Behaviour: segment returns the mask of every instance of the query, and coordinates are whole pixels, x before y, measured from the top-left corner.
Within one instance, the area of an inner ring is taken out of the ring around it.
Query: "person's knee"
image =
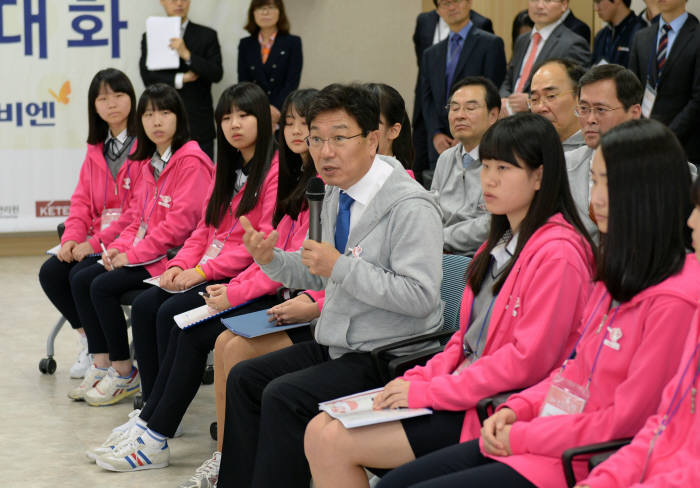
[[[321,412],[312,419],[307,425],[304,436],[304,447],[307,458],[311,461],[319,460],[325,454],[329,454],[336,446],[335,441],[338,431],[332,427],[336,422],[329,416],[325,412]]]
[[[45,261],[42,265],[39,272],[39,280],[42,288],[46,289],[47,286],[51,286],[53,280],[57,276],[58,267],[55,263],[60,263],[57,258],[53,256]]]

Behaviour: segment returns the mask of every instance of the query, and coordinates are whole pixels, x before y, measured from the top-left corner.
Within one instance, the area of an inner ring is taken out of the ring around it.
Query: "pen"
[[[108,265],[109,265],[110,268],[113,268],[112,264],[106,249],[102,241],[99,241],[100,243],[101,248],[103,252]]]
[[[210,298],[210,294],[206,292],[200,291],[197,293],[204,298]]]

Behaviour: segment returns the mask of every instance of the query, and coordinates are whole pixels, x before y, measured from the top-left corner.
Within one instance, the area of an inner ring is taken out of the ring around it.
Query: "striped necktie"
[[[668,24],[664,24],[662,28],[663,32],[659,42],[656,59],[657,59],[657,75],[660,76],[663,68],[666,63],[667,59],[668,49],[668,34],[672,27]]]

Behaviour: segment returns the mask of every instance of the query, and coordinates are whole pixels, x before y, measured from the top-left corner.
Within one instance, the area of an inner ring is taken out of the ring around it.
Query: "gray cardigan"
[[[441,329],[443,306],[440,296],[442,273],[442,238],[440,212],[434,198],[409,176],[399,162],[392,158],[378,156],[395,168],[350,232],[347,247],[350,251],[339,257],[328,279],[312,275],[301,262],[300,252],[285,252],[275,248],[273,261],[260,267],[270,278],[292,288],[326,290],[326,295],[322,311],[315,328],[315,337],[318,343],[328,346],[331,357],[336,358],[348,352],[367,351],[382,345]],[[323,241],[333,243],[340,188],[327,186],[321,216]]]

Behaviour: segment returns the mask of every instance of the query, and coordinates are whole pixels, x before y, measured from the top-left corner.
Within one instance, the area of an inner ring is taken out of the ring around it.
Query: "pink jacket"
[[[256,263],[252,262],[246,269],[232,279],[227,286],[227,298],[233,307],[264,295],[273,294],[282,284],[273,281],[262,271]],[[306,208],[293,220],[287,214],[281,219],[276,229],[279,235],[276,247],[284,251],[295,251],[300,248],[307,235],[309,223],[309,212]]]
[[[475,409],[476,404],[480,399],[505,391],[527,387],[542,379],[572,351],[580,318],[592,287],[593,256],[589,244],[560,214],[556,214],[530,237],[494,302],[484,350],[481,358],[457,375],[451,374],[464,359],[463,341],[474,296],[469,285],[465,288],[460,311],[460,329],[452,337],[443,351],[435,356],[423,367],[416,367],[406,372],[403,378],[410,382],[408,398],[409,408],[425,407],[454,411],[466,410],[460,441],[465,441],[479,437],[480,426]]]
[[[539,487],[565,487],[561,457],[562,452],[571,447],[633,436],[643,425],[645,419],[657,410],[663,388],[676,371],[700,293],[700,266],[692,253],[687,258],[682,271],[654,286],[648,288],[609,313],[605,329],[598,331],[612,300],[603,283],[597,283],[584,312],[586,323],[592,318],[591,324],[577,348],[576,358],[568,362],[563,376],[583,386],[591,373],[594,359],[603,344],[592,378],[589,397],[582,414],[538,417],[553,378],[559,373],[559,367],[539,384],[510,397],[504,405],[514,410],[517,419],[510,432],[511,456],[493,458],[510,466]],[[574,470],[579,480],[587,475],[587,462],[582,460],[575,463]],[[610,328],[619,329],[621,335],[618,340],[611,339]],[[604,342],[603,338],[617,344],[617,349]]]
[[[583,483],[593,488],[640,487],[700,487],[700,481],[700,401],[695,397],[696,412],[691,414],[692,394],[688,393],[664,432],[657,440],[651,456],[645,477],[641,480],[651,440],[663,417],[668,411],[674,394],[680,386],[679,397],[690,386],[700,359],[696,352],[691,362],[691,357],[700,343],[700,313],[696,312],[680,363],[676,374],[666,387],[657,413],[649,418],[645,426],[635,437],[632,443],[621,450],[595,469]],[[690,365],[683,379],[683,370]],[[696,379],[695,388],[699,388],[700,384]]]
[[[85,158],[80,171],[79,180],[71,199],[70,211],[69,216],[65,222],[65,231],[61,239],[61,244],[68,241],[85,242],[88,236],[92,236],[90,242],[94,252],[101,252],[100,240],[106,245],[110,244],[130,222],[127,218],[121,218],[101,232],[101,215],[104,209],[111,208],[122,208],[122,217],[127,214],[131,203],[131,194],[138,183],[143,162],[127,159],[118,172],[116,180],[112,177],[103,153],[104,143],[94,144],[89,144]],[[137,147],[133,145],[132,151]]]
[[[211,161],[195,141],[189,141],[174,153],[157,181],[154,179],[149,160],[144,160],[139,185],[135,190],[133,216],[129,225],[109,247],[125,252],[130,263],[144,262],[166,254],[167,250],[183,244],[200,220],[202,212],[202,202],[206,197],[206,192],[211,180],[213,169]],[[166,257],[145,267],[151,276],[156,276],[165,271]],[[135,247],[133,242],[142,219],[149,225],[145,236]]]
[[[253,260],[245,248],[242,238],[244,231],[235,214],[244,192],[246,185],[241,189],[233,198],[230,207],[219,224],[218,228],[208,226],[205,221],[205,213],[208,203],[208,199],[203,203],[202,216],[196,229],[186,241],[183,247],[172,260],[167,263],[167,267],[178,266],[183,269],[195,268],[215,238],[225,244],[216,258],[208,260],[201,266],[208,280],[218,280],[235,276],[251,264]],[[272,218],[274,213],[276,201],[279,170],[277,152],[272,160],[267,174],[259,192],[256,205],[246,216],[255,228],[267,233],[272,230]],[[207,194],[211,195],[214,185],[214,178]]]

